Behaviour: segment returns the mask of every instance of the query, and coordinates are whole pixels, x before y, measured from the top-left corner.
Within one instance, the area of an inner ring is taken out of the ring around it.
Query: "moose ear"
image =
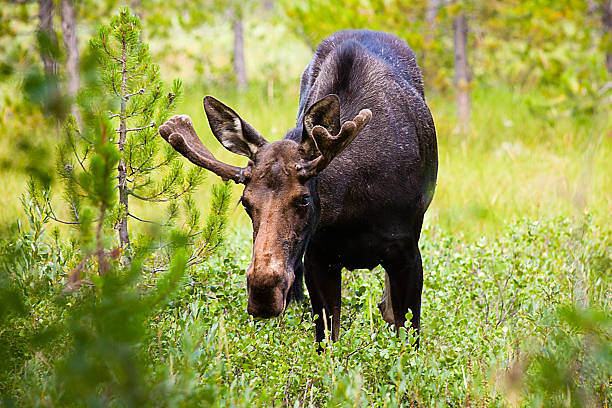
[[[338,96],[334,94],[330,94],[315,102],[305,113],[303,119],[302,147],[308,156],[317,157],[320,153],[312,137],[312,131],[315,126],[320,126],[327,130],[330,134],[334,135],[338,134],[340,127],[340,104]]]
[[[316,124],[310,129],[307,126],[307,117],[304,118],[304,130],[302,135],[301,148],[303,152],[304,161],[297,167],[299,177],[306,179],[317,175],[328,166],[330,162],[346,148],[369,122],[372,117],[372,112],[368,109],[362,109],[354,119],[344,122],[339,130],[331,129],[336,133],[332,133],[327,126]],[[313,105],[306,115],[308,116],[315,107],[317,107],[316,112],[320,112],[319,106],[326,106],[327,112],[326,116],[339,115],[339,105],[337,96],[330,95]],[[328,112],[336,112],[333,115]]]
[[[235,111],[216,99],[210,96],[206,96],[203,101],[204,108],[206,113],[211,130],[214,135],[224,147],[234,153],[242,155],[254,160],[257,151],[264,145],[268,143],[261,134],[239,116]]]
[[[304,128],[308,134],[312,133],[313,128],[318,125],[323,127],[330,133],[336,135],[340,129],[340,102],[338,96],[334,94],[330,94],[315,102],[306,112],[303,120]]]

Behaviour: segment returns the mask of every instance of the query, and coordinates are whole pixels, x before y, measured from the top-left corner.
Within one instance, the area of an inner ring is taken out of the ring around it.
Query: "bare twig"
[[[55,221],[63,224],[72,225],[79,225],[81,224],[78,217],[78,213],[76,217],[77,221],[65,221],[58,218],[55,214],[52,208],[50,203],[48,203],[48,210],[49,210],[48,214],[49,218]],[[76,210],[75,213],[76,215]]]
[[[145,93],[145,88],[142,88],[137,91],[136,92],[127,94],[124,96],[125,100],[127,100],[131,97],[135,95],[141,95]]]

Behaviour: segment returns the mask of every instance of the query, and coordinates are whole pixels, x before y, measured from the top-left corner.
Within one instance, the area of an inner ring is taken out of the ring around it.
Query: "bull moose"
[[[425,100],[423,78],[414,54],[405,42],[390,34],[365,30],[344,30],[322,41],[302,75],[296,127],[288,131],[282,140],[269,142],[231,108],[210,96],[204,98],[203,105],[213,134],[227,150],[250,158],[246,167],[236,167],[217,160],[199,139],[188,116],[180,115],[171,118],[159,128],[160,135],[191,162],[244,186],[241,201],[253,224],[253,255],[247,273],[248,313],[254,317],[268,318],[280,315],[291,301],[303,299],[302,276],[306,281],[316,325],[315,341],[322,342],[326,324],[334,341],[339,335],[341,304],[341,269],[374,268],[380,264],[385,269],[385,287],[379,307],[384,319],[397,328],[404,326],[408,309],[412,312],[411,326],[419,331],[423,271],[418,243],[424,215],[432,199],[436,183],[438,162],[436,134],[432,117]]]

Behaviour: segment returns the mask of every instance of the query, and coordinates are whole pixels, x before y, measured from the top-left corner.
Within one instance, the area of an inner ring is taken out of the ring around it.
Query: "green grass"
[[[431,209],[430,217],[445,229],[471,237],[492,233],[500,233],[504,223],[523,217],[533,219],[554,215],[574,215],[589,211],[599,212],[603,217],[602,222],[608,222],[612,202],[609,195],[612,185],[609,158],[612,146],[612,121],[603,114],[584,123],[577,122],[577,118],[563,118],[551,124],[528,107],[528,100],[542,97],[535,92],[525,95],[515,93],[503,88],[474,89],[470,135],[464,136],[453,132],[454,123],[452,105],[434,97],[430,103],[436,122],[439,141],[440,168],[437,191]]]

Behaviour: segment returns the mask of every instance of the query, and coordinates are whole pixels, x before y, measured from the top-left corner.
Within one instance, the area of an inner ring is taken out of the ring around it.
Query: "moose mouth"
[[[252,316],[254,320],[261,320],[273,318],[277,317],[283,314],[286,309],[287,305],[286,296],[283,300],[282,307],[279,312],[272,309],[252,309],[249,304],[247,308],[248,314]]]
[[[248,279],[247,282],[248,303],[247,310],[248,314],[257,320],[266,319],[277,317],[284,313],[289,303],[289,289],[293,279],[286,279],[279,285],[273,287],[263,288],[259,288],[253,285],[249,285]]]

